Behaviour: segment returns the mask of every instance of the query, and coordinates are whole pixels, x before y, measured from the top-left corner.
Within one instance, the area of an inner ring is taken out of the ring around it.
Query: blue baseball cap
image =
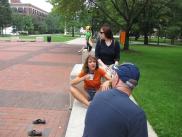
[[[113,66],[112,68],[115,72],[116,70],[116,72],[121,80],[125,83],[128,84],[126,83],[130,83],[134,85],[135,87],[137,84],[140,76],[140,72],[136,65],[135,65],[131,63],[125,63],[123,64],[122,64],[118,66]]]

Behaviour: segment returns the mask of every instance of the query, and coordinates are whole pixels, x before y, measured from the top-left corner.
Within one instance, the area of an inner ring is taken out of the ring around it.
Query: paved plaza
[[[76,45],[69,45],[62,43],[31,42],[6,42],[0,41],[0,137],[27,137],[27,132],[30,130],[35,129],[43,132],[43,137],[64,137],[66,130],[70,114],[69,105],[69,77],[72,67],[77,63],[81,63],[81,55],[78,55],[77,52],[81,47],[81,43]],[[32,121],[39,118],[44,119],[48,122],[44,125],[36,125],[32,124]]]

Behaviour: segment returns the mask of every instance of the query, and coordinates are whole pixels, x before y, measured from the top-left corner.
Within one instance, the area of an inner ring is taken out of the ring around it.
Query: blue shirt
[[[140,108],[134,103],[129,99],[128,95],[123,92],[116,89],[109,89],[111,90],[99,93],[96,94],[96,95],[88,108],[85,120],[85,126],[84,130],[83,137],[148,137],[147,125],[146,120],[145,114],[141,108]]]

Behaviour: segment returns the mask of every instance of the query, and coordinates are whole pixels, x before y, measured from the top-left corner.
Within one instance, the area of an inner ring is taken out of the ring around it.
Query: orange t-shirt
[[[101,82],[101,78],[105,76],[106,73],[103,69],[99,68],[96,70],[95,69],[93,80],[84,80],[84,88],[85,90],[89,89],[93,89],[98,90],[100,88]],[[84,77],[82,76],[86,75],[86,72],[85,74],[82,70],[78,76],[79,77]]]

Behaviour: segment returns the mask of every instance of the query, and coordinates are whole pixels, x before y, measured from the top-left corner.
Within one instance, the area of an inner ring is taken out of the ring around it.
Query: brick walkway
[[[82,47],[78,45],[69,45],[57,43],[29,42],[0,42],[0,137],[27,137],[27,132],[30,130],[35,129],[43,132],[43,137],[64,137],[70,113],[69,108],[69,74],[72,68],[75,63],[81,63],[81,56],[76,53]],[[47,123],[44,125],[33,125],[32,121],[38,118],[46,119]]]

